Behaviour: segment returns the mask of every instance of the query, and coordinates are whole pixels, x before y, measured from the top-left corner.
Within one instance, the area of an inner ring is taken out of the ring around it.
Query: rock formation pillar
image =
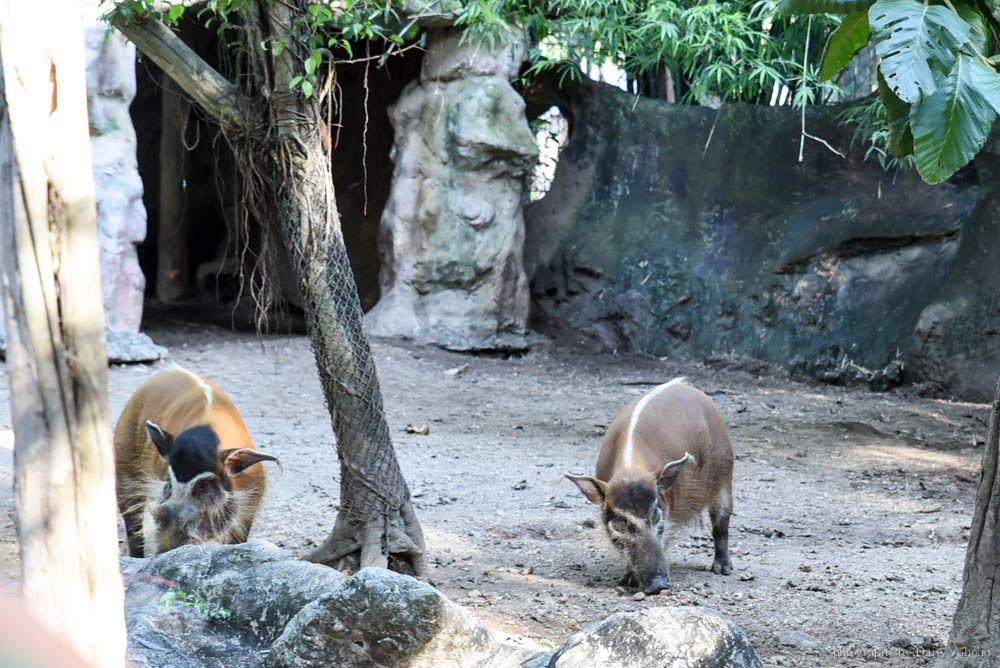
[[[522,42],[491,48],[473,43],[459,44],[460,34],[455,28],[431,31],[420,79],[409,84],[389,113],[396,132],[393,153],[395,167],[391,192],[382,217],[379,243],[381,299],[366,317],[371,335],[400,336],[457,350],[524,349],[529,296],[523,261],[524,225],[522,212],[525,177],[537,159],[537,149],[524,114],[524,102],[508,81],[517,75],[525,51]]]

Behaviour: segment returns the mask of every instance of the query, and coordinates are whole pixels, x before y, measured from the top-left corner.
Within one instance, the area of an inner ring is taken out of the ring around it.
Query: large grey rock
[[[97,201],[101,275],[106,324],[111,329],[138,333],[141,321],[145,280],[139,265],[136,247],[146,236],[146,212],[142,201],[143,185],[138,172],[135,131],[128,110],[136,92],[135,47],[118,32],[108,34],[107,25],[99,18],[108,8],[99,6],[99,0],[85,0],[85,50],[88,102],[95,192]]]
[[[129,332],[106,329],[107,354],[109,363],[128,363],[151,362],[163,359],[167,353],[166,348],[155,344],[148,335],[138,332]],[[4,329],[4,323],[0,321],[0,360],[5,359],[6,351],[6,337]]]
[[[510,37],[510,41],[494,49],[486,48],[476,39],[466,39],[462,44],[462,33],[458,31],[444,31],[433,43],[424,57],[421,74],[421,82],[434,84],[455,79],[477,76],[496,76],[506,80],[514,79],[518,74],[521,64],[525,60],[526,46],[521,35],[515,34]]]
[[[415,20],[417,24],[426,27],[446,27],[453,26],[463,10],[461,0],[402,0],[401,7],[401,13],[411,20]]]
[[[912,171],[888,173],[864,157],[864,146],[851,144],[851,130],[836,122],[841,107],[812,107],[806,117],[808,131],[847,153],[844,159],[814,141],[806,144],[805,161],[798,161],[800,118],[789,109],[732,104],[717,110],[681,106],[633,96],[603,84],[566,81],[562,89],[544,81],[527,88],[530,116],[558,102],[573,123],[548,195],[526,207],[525,264],[540,325],[578,338],[581,334],[612,349],[707,357],[719,353],[754,358],[832,382],[864,381],[882,389],[902,380],[931,380],[971,397],[990,396],[996,380],[1000,322],[1000,265],[985,259],[1000,245],[1000,194],[977,184],[993,183],[1000,172],[1000,141],[992,138],[970,174],[930,187]]]
[[[522,258],[524,238],[522,195],[525,177],[537,158],[537,148],[524,116],[524,102],[506,80],[514,58],[508,48],[493,54],[483,47],[474,57],[462,50],[456,55],[446,55],[457,37],[445,30],[429,41],[428,66],[448,75],[448,80],[426,80],[411,83],[388,113],[395,129],[394,172],[391,192],[383,213],[379,240],[381,299],[365,318],[369,333],[378,336],[398,336],[458,350],[524,349],[529,293]]]
[[[381,569],[366,569],[349,578],[328,567],[295,560],[268,542],[254,542],[237,545],[213,546],[185,546],[148,559],[121,559],[126,588],[126,621],[129,635],[128,658],[131,667],[192,668],[208,665],[242,666],[479,666],[486,668],[520,665],[532,652],[503,644],[475,617],[447,599],[435,589],[412,578]],[[167,592],[189,595],[187,599],[175,598],[169,606],[162,599]],[[198,605],[181,605],[198,596]]]
[[[107,345],[107,351],[109,363],[135,363],[156,361],[165,357],[167,353],[166,348],[155,344],[149,336],[140,332],[128,332],[108,329],[106,333]]]
[[[595,666],[607,668],[756,668],[762,665],[744,632],[717,613],[702,608],[675,606],[651,608],[637,612],[619,613],[572,636],[557,653],[550,665],[554,668],[589,668]]]
[[[262,653],[282,632],[287,622],[310,602],[339,587],[345,578],[338,571],[319,565],[295,560],[268,542],[254,542],[229,546],[185,546],[148,559],[122,558],[126,589],[126,621],[128,629],[130,665],[158,667],[197,667],[212,663],[235,666],[259,666],[267,656]],[[202,611],[175,603],[168,608],[160,599],[169,590],[197,596],[203,600]],[[225,609],[231,613],[228,618],[212,618],[206,613]]]
[[[284,633],[272,646],[267,666],[287,668],[324,665],[337,666],[386,666],[440,668],[460,668],[517,666],[530,657],[532,652],[503,644],[473,615],[450,601],[432,587],[409,577],[381,569],[369,568],[346,580],[338,589],[306,606],[287,626]]]

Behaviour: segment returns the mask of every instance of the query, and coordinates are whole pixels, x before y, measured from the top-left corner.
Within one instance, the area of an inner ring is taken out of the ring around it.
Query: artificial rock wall
[[[101,276],[109,359],[115,362],[131,362],[158,359],[165,351],[139,332],[142,315],[145,279],[138,262],[136,246],[146,237],[146,213],[142,201],[143,185],[138,172],[136,154],[136,136],[129,113],[129,106],[136,92],[135,63],[135,48],[119,34],[107,35],[107,26],[100,18],[106,9],[99,7],[99,0],[86,0],[80,4],[83,15],[88,102],[93,167],[97,205]],[[5,351],[5,336],[0,322],[0,359]]]
[[[992,141],[973,166],[946,184],[928,187],[911,171],[888,173],[863,156],[864,146],[851,145],[852,129],[837,125],[838,107],[815,108],[807,116],[807,130],[847,154],[842,158],[809,139],[803,162],[799,162],[799,115],[788,108],[726,106],[718,111],[641,99],[592,81],[558,87],[542,80],[525,91],[531,113],[558,103],[571,122],[570,134],[547,196],[526,208],[525,262],[532,289],[534,325],[592,338],[611,349],[642,351],[658,355],[689,354],[704,358],[717,353],[751,357],[835,382],[888,369],[892,380],[928,381],[965,397],[991,397],[1000,367],[1000,265],[990,259],[1000,257],[1000,201],[994,191],[1000,172],[1000,151]]]
[[[524,48],[518,43],[494,50],[472,44],[460,45],[457,31],[432,31],[419,80],[408,85],[389,113],[395,132],[393,185],[382,216],[379,244],[381,298],[365,319],[371,335],[404,337],[457,350],[516,349],[524,347],[530,293],[522,262],[524,231],[521,200],[526,176],[536,159],[537,149],[524,114],[524,102],[508,82],[518,73]]]
[[[138,262],[136,247],[146,236],[146,215],[142,200],[143,186],[137,169],[135,133],[129,113],[129,106],[136,93],[135,47],[119,34],[107,34],[107,25],[99,18],[108,7],[99,8],[99,0],[85,0],[84,5],[85,49],[92,155],[97,199],[101,270],[106,323],[109,330],[134,333],[139,331],[145,280]]]

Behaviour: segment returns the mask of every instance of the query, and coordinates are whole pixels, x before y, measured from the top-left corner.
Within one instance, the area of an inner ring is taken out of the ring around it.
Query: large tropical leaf
[[[972,59],[970,65],[970,78],[976,90],[993,108],[1000,115],[1000,74],[998,74],[991,68],[978,59]]]
[[[849,14],[868,10],[875,0],[781,0],[780,11],[785,14],[814,14],[818,13]]]
[[[924,180],[932,184],[945,180],[971,160],[983,145],[997,113],[974,85],[977,59],[962,52],[958,57],[951,71],[934,93],[921,98],[911,109],[910,120],[914,137],[914,150],[917,169]]]
[[[955,62],[958,49],[969,39],[970,25],[944,6],[925,4],[916,0],[879,0],[869,9],[869,19],[877,54],[881,60],[880,66],[887,83],[901,100],[915,104],[922,95],[931,95],[937,88],[937,80],[949,76]]]
[[[910,124],[910,113],[911,105],[899,99],[886,83],[880,70],[877,75],[879,95],[886,112],[889,123],[889,135],[888,150],[894,157],[901,158],[914,152],[914,140]]]
[[[959,15],[969,24],[971,29],[969,40],[981,53],[987,53],[989,49],[988,38],[988,29],[985,17],[976,6],[960,2],[956,2],[954,6]]]
[[[983,5],[988,9],[994,20],[1000,21],[1000,0],[983,0]]]
[[[819,80],[824,81],[830,78],[846,66],[854,56],[857,51],[867,45],[871,32],[867,12],[861,11],[850,14],[844,18],[837,30],[830,35],[825,48],[819,75]]]

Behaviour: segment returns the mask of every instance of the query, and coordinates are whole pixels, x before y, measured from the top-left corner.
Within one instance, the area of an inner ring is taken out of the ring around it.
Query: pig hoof
[[[713,563],[712,570],[713,574],[730,575],[732,571],[731,563],[727,561],[724,562],[717,560]]]

